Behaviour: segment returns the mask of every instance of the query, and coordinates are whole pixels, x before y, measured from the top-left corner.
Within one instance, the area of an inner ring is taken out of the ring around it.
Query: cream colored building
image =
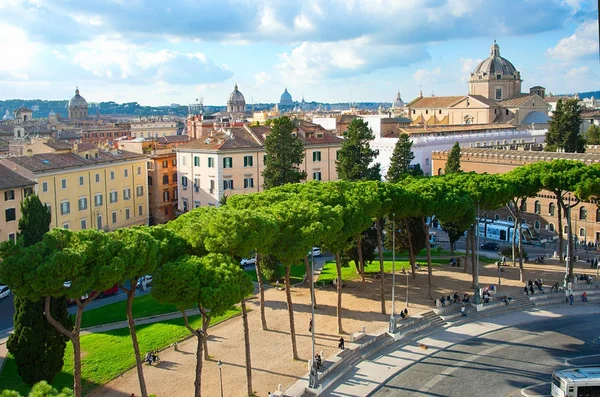
[[[148,197],[146,156],[122,151],[105,152],[92,147],[87,150],[76,153],[47,153],[1,159],[0,163],[17,173],[35,182],[35,190],[42,202],[50,206],[52,217],[51,228],[61,227],[76,230],[94,228],[110,231],[123,227],[148,224]]]
[[[249,127],[245,126],[241,128],[221,129],[211,132],[195,141],[177,148],[178,193],[178,208],[181,213],[200,206],[217,206],[223,195],[227,195],[258,192],[263,190],[264,181],[262,174],[265,164],[264,142],[271,129],[265,126]],[[300,168],[307,173],[307,180],[319,180],[328,181],[337,180],[337,175],[335,161],[343,140],[318,125],[302,121],[296,121],[296,133],[305,145],[305,158]]]
[[[18,232],[18,222],[21,217],[21,212],[20,207],[24,197],[29,193],[33,192],[35,182],[13,171],[7,167],[0,164],[0,202],[2,203],[0,210],[0,241],[16,241],[16,237]]]
[[[178,130],[178,125],[176,120],[163,118],[162,117],[157,119],[143,119],[135,121],[131,121],[130,125],[131,131],[131,136],[134,138],[152,138],[176,135]]]

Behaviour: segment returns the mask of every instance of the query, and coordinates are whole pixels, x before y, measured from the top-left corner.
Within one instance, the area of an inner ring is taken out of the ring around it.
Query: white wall
[[[314,117],[312,120],[313,123],[321,126],[325,129],[331,131],[336,130],[336,118],[334,117]]]

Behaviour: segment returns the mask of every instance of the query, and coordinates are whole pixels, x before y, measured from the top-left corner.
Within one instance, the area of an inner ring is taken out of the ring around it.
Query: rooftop
[[[28,179],[13,171],[4,165],[0,164],[0,190],[3,190],[28,186],[32,186],[36,183]]]
[[[57,153],[37,154],[29,156],[12,157],[5,159],[33,172],[41,172],[65,169],[68,168],[84,167],[101,164],[135,159],[140,158],[145,158],[144,155],[123,151],[112,153],[104,151],[98,151],[98,157],[91,157],[87,159],[76,154],[72,153],[61,154]]]
[[[408,135],[417,134],[424,134],[447,133],[457,132],[464,133],[489,130],[510,129],[514,130],[516,127],[509,124],[470,124],[468,125],[441,125],[421,126],[399,127],[400,132],[410,134]],[[393,136],[385,136],[389,138]]]
[[[407,106],[413,108],[446,108],[463,99],[467,96],[432,96],[430,97],[419,97],[410,102]]]

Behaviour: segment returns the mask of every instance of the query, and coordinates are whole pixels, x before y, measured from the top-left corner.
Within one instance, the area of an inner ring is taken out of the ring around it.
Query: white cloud
[[[27,36],[26,32],[19,28],[10,25],[4,24],[0,22],[0,37],[6,38],[2,44],[2,52],[4,55],[0,57],[0,73],[6,78],[12,76],[12,78],[20,80],[26,80],[30,78],[26,72],[29,67],[31,62],[35,59],[40,51],[40,46],[31,42]]]
[[[438,83],[441,76],[441,67],[437,67],[431,70],[427,69],[420,69],[416,71],[413,75],[414,80],[418,81],[420,83],[424,83],[433,84]]]
[[[598,21],[590,20],[581,24],[571,36],[561,39],[556,46],[548,49],[547,54],[556,59],[569,60],[574,60],[588,58],[597,55],[598,51]]]
[[[264,71],[262,71],[254,76],[255,80],[255,88],[258,88],[271,81],[271,74],[268,73]]]
[[[467,81],[470,79],[470,75],[478,64],[483,60],[479,59],[465,58],[460,58],[459,63],[460,61],[461,67],[461,78],[460,76],[461,81]]]
[[[590,68],[587,66],[580,66],[582,67],[578,67],[567,70],[566,75],[567,77],[572,78],[584,78],[590,75]]]

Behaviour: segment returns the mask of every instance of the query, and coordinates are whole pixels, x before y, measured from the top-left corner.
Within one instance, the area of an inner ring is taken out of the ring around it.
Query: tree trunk
[[[453,257],[454,253],[454,243],[450,241],[450,253]]]
[[[569,251],[569,264],[568,268],[569,274],[569,278],[573,280],[573,272],[575,252],[574,246],[572,226],[571,217],[571,209],[569,206],[565,211],[567,220],[567,224],[568,232],[567,234]]]
[[[337,307],[336,311],[337,317],[337,324],[338,334],[342,334],[343,332],[341,312],[342,310],[342,282],[341,261],[339,252],[336,252],[335,256],[336,258],[337,284]]]
[[[381,219],[377,219],[375,223],[377,235],[377,243],[379,255],[380,269],[380,280],[381,284],[380,289],[381,309],[381,313],[385,315],[386,314],[385,301],[385,293],[384,272],[383,249],[382,245],[381,230]]]
[[[407,234],[407,238],[409,247],[409,258],[413,280],[416,279],[416,254],[414,251],[412,241],[412,236],[409,225],[409,222],[410,221],[406,220],[404,221]],[[394,233],[396,232],[395,230]]]
[[[135,294],[135,287],[136,279],[134,280],[130,280],[130,290],[126,289],[127,299],[127,305],[126,310],[129,328],[133,346],[136,363],[138,378],[140,386],[140,390],[142,397],[147,397],[148,395],[143,372],[143,362],[141,358],[139,346],[136,333],[132,310],[132,307]]]
[[[82,375],[81,370],[82,366],[81,357],[81,350],[79,332],[73,334],[73,338],[71,340],[73,348],[74,356],[74,392],[74,397],[82,397]]]
[[[297,349],[295,334],[294,316],[293,311],[291,292],[290,273],[290,265],[285,264],[285,276],[286,294],[288,313],[289,317],[290,329],[290,334],[292,345],[293,360],[299,360]]]
[[[194,384],[195,389],[194,394],[195,397],[201,397],[201,379],[202,367],[203,345],[204,347],[203,338],[204,340],[202,331],[198,330],[194,330],[189,324],[188,318],[185,312],[185,310],[181,310],[184,321],[186,327],[191,333],[197,337],[198,341],[196,355],[197,362],[196,363],[196,375],[195,379]],[[199,307],[201,314],[203,313],[203,309]]]
[[[559,242],[558,252],[559,258],[560,263],[564,263],[563,252],[563,223],[562,214],[561,193],[559,192],[555,192],[557,199],[558,230]]]
[[[307,277],[307,281],[309,285],[311,298],[313,303],[316,309],[316,297],[314,287],[313,278],[314,276],[312,270],[312,265],[311,267],[308,258],[308,256],[305,256],[304,260]],[[314,258],[311,257],[311,260],[314,261]]]
[[[522,240],[523,240],[521,223],[519,223],[519,229],[518,227],[519,237],[519,242],[518,246],[519,256],[519,263],[520,281],[523,282],[524,280],[524,274],[523,253],[523,244]]]
[[[364,267],[364,262],[362,248],[362,235],[361,233],[358,237],[357,244],[358,256],[359,260],[361,277],[362,283],[363,288],[366,288],[365,274]]]
[[[476,265],[477,267],[476,258],[476,248],[477,250],[476,243],[475,235],[476,229],[478,233],[478,224],[472,228],[471,235],[471,248],[472,270],[472,288],[476,288]]]
[[[207,331],[209,327],[210,323],[210,315],[205,312],[201,312],[202,316],[202,321],[203,337],[202,339],[204,347],[203,346],[204,352],[204,359],[208,361],[210,358],[208,350],[208,342],[207,344],[208,337],[208,333]]]
[[[247,395],[249,396],[253,395],[252,377],[251,358],[250,345],[249,328],[247,314],[246,303],[244,298],[241,302],[242,313],[244,333],[245,353],[246,381],[247,379]]]
[[[508,207],[510,212],[514,218],[513,228],[514,228],[512,236],[512,245],[511,243],[512,251],[512,258],[513,266],[516,266],[516,261],[515,248],[517,244],[516,240],[518,225],[519,214],[518,199],[514,199],[511,201],[513,209],[510,205]]]
[[[468,261],[469,245],[470,235],[470,231],[468,228],[465,240],[465,254],[464,267],[463,272],[466,273],[468,272]]]
[[[433,299],[432,292],[432,274],[431,251],[431,246],[429,236],[429,226],[426,221],[424,217],[422,217],[422,223],[425,230],[426,238],[427,261],[428,263],[428,291],[429,299]]]
[[[260,306],[260,313],[262,328],[264,330],[268,330],[267,326],[265,314],[264,295],[264,284],[262,278],[262,274],[260,264],[260,256],[257,252],[256,257],[255,268],[257,276],[257,280],[259,288]]]

